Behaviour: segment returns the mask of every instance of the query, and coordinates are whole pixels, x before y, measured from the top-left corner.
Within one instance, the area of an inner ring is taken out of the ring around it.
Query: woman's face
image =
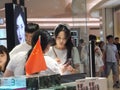
[[[56,38],[56,47],[60,49],[64,49],[65,47],[65,45],[67,41],[66,36],[64,31],[60,31],[62,32],[59,32],[58,36]]]
[[[111,38],[107,41],[112,44],[114,41],[114,40],[115,39]]]
[[[17,29],[17,34],[19,42],[21,43],[25,41],[25,29],[24,31],[25,27],[24,22],[22,18],[21,14],[17,17],[16,21]]]
[[[25,40],[28,45],[31,45],[31,41],[32,39],[33,33],[27,33],[26,31],[25,36]]]
[[[0,65],[2,68],[3,70],[5,65],[5,64],[7,60],[7,55],[4,51],[3,53],[0,53]]]

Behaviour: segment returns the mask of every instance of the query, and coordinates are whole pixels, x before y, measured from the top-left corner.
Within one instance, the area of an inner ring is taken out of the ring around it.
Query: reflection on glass
[[[0,29],[0,38],[6,38],[6,30],[4,29]]]
[[[25,41],[25,32],[24,28],[25,30],[25,25],[21,14],[19,14],[19,15],[16,19],[17,30],[16,28],[17,31],[18,41],[21,43]]]
[[[3,46],[7,47],[7,40],[0,40],[0,45],[5,45]]]

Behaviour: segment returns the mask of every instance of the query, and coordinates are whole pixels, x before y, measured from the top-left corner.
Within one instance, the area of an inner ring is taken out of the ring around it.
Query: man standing
[[[104,55],[106,58],[105,57],[106,63],[106,77],[108,77],[110,73],[111,69],[112,70],[113,78],[113,88],[120,88],[119,84],[118,69],[118,62],[119,58],[118,55],[118,51],[116,45],[115,46],[113,42],[114,40],[114,39],[112,35],[108,35],[106,38],[108,42],[106,46],[104,47],[105,53],[104,51]]]
[[[39,25],[37,24],[32,23],[28,23],[26,28],[25,31],[25,42],[22,43],[14,47],[9,54],[10,54],[10,58],[12,58],[15,54],[19,52],[24,51],[28,52],[31,48],[31,41],[33,33],[39,29]]]

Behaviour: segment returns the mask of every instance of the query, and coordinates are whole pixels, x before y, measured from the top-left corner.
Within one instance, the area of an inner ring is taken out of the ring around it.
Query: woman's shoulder
[[[74,46],[72,49],[76,51],[77,49],[78,51],[78,48]]]
[[[57,63],[54,59],[49,56],[45,55],[44,58],[47,64],[52,64],[50,63],[55,64]]]
[[[52,53],[53,55],[53,50],[51,45],[48,51],[48,52],[45,53],[45,55],[50,56]],[[46,57],[47,56],[45,56],[45,57]]]
[[[51,62],[52,61],[56,61],[54,59],[47,55],[44,56],[45,61]]]
[[[15,62],[23,60],[23,57],[25,59],[27,54],[28,53],[23,51],[21,52],[20,52],[13,56],[10,60],[10,61],[14,61],[12,62],[16,61]]]

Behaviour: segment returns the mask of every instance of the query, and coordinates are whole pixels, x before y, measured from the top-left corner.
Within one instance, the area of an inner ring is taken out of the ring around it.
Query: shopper
[[[67,26],[66,24],[59,24],[55,29],[54,36],[55,34],[55,43],[50,48],[46,55],[48,55],[54,59],[55,60],[56,60],[59,65],[59,67],[60,67],[62,71],[61,72],[62,75],[69,74],[71,74],[79,72],[80,62],[79,52],[78,51],[76,47],[74,47],[71,39],[71,35],[70,30]]]
[[[10,61],[4,74],[5,77],[11,76],[15,76],[24,75],[25,73],[25,64],[27,59],[31,53],[31,52],[33,49],[40,35],[40,37],[41,47],[43,51],[43,55],[44,54],[49,50],[51,37],[50,36],[48,32],[43,30],[36,30],[38,31],[34,32],[31,43],[32,48],[30,49],[28,53],[24,52],[20,52],[15,55]],[[60,74],[59,68],[57,62],[48,56],[44,55],[45,61],[48,69],[39,73],[40,74],[44,75],[55,74]]]
[[[116,45],[113,44],[114,38],[112,35],[108,35],[106,38],[108,42],[104,48],[105,53],[104,51],[104,58],[105,56],[104,60],[106,60],[106,77],[108,77],[110,73],[111,69],[112,70],[113,78],[113,87],[115,88],[119,88],[120,87],[118,81],[119,83],[118,72],[118,65],[117,67],[118,63],[117,60],[119,60],[118,53],[118,51]]]
[[[97,38],[96,35],[89,35],[89,39],[90,41],[94,41],[94,45],[95,59],[95,76],[98,76],[96,77],[101,76],[101,72],[103,72],[103,70],[104,64],[102,59],[103,55],[102,52],[99,47],[96,43]]]
[[[25,31],[25,42],[18,45],[13,48],[9,54],[10,54],[10,58],[11,58],[16,54],[19,52],[24,51],[28,52],[31,48],[31,40],[33,33],[39,29],[39,25],[34,23],[28,23],[26,28]]]
[[[79,42],[78,48],[81,62],[83,64],[84,74],[85,72],[88,77],[89,75],[89,65],[88,67],[89,63],[89,58],[88,54],[89,56],[88,51],[88,46],[83,39],[80,39]]]

